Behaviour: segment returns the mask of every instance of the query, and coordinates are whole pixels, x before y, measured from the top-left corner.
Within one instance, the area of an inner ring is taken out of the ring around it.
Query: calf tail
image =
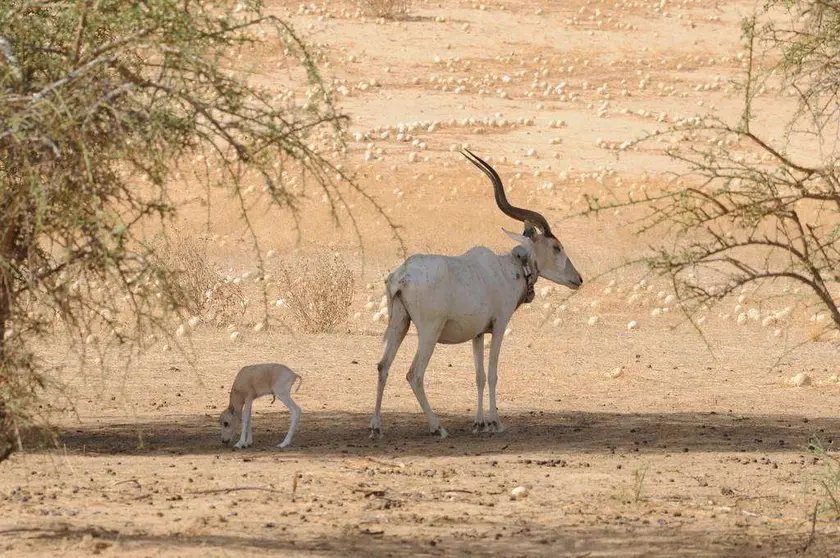
[[[292,386],[297,381],[298,384],[296,389],[294,390],[296,394],[299,390],[302,384],[302,378],[300,375],[296,375],[296,379],[293,379]]]

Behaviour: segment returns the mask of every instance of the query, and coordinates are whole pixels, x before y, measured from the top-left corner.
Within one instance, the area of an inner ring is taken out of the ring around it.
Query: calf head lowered
[[[221,414],[219,420],[221,427],[221,440],[223,444],[228,444],[233,438],[235,433],[238,432],[241,425],[241,418],[234,410],[232,405],[226,408]]]

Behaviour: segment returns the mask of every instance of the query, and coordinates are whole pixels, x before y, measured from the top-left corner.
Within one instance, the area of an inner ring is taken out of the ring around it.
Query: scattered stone
[[[807,373],[801,372],[793,376],[789,381],[790,385],[794,387],[799,387],[811,385],[812,381],[811,377]]]
[[[512,490],[510,495],[512,500],[517,500],[525,498],[529,495],[529,491],[527,487],[523,486],[517,486]]]

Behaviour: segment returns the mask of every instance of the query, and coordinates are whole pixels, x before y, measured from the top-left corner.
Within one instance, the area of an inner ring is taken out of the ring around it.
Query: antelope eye
[[[230,425],[229,424],[228,422],[224,422],[224,426],[226,427]]]

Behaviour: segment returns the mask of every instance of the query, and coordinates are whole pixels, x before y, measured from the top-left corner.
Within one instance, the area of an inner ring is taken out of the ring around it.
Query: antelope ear
[[[531,239],[527,236],[516,233],[503,229],[503,230],[508,236],[521,245],[529,250],[533,247],[533,243]]]
[[[233,405],[229,405],[227,409],[228,412],[232,415],[234,415],[234,409]]]

